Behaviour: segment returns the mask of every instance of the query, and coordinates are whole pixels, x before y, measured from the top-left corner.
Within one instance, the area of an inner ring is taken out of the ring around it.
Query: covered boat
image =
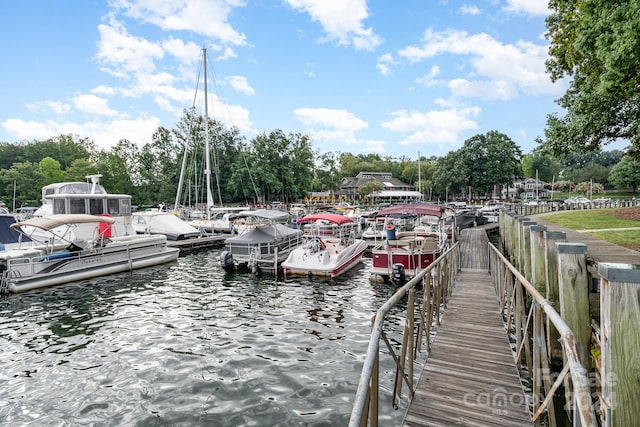
[[[386,239],[372,248],[372,261],[371,276],[372,280],[380,279],[400,285],[414,276],[421,270],[429,266],[445,249],[449,240],[449,228],[445,224],[448,219],[453,217],[454,211],[446,206],[422,203],[395,205],[380,211],[377,216],[384,219],[386,231]],[[399,231],[394,224],[399,220],[405,221],[410,218],[413,225],[411,230],[405,231]]]
[[[279,264],[288,256],[290,252],[302,243],[302,230],[294,229],[280,223],[272,223],[256,227],[236,236],[226,239],[225,248],[220,257],[221,267],[226,271],[230,271],[240,267],[248,267],[253,273],[262,270],[268,270],[277,271]]]
[[[174,241],[200,237],[204,234],[201,231],[182,220],[172,213],[160,211],[140,211],[132,213],[132,225],[137,234],[158,234],[165,235],[168,240]]]
[[[275,209],[258,209],[256,210],[245,210],[240,212],[233,218],[232,225],[233,232],[240,234],[246,233],[253,229],[276,223],[284,224],[288,223],[290,216],[288,212]]]
[[[179,249],[167,247],[166,237],[161,235],[141,236],[112,236],[110,227],[116,223],[115,219],[109,217],[83,214],[55,215],[33,218],[23,222],[10,224],[11,229],[20,231],[37,229],[47,232],[47,241],[39,241],[30,236],[36,242],[26,246],[0,251],[0,292],[11,292],[15,293],[147,267],[175,260],[178,256]],[[81,236],[92,235],[90,239],[75,238],[69,241],[68,236]],[[83,233],[74,233],[73,228],[83,227]],[[92,234],[88,233],[92,227]]]
[[[290,274],[316,276],[337,277],[346,272],[360,262],[364,253],[367,248],[367,244],[363,239],[355,239],[356,225],[353,219],[342,215],[330,213],[319,213],[306,216],[296,221],[303,229],[304,244],[291,251],[289,257],[281,264],[285,275]]]

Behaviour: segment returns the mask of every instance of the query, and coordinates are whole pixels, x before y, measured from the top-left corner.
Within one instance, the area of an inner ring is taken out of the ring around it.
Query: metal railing
[[[349,426],[353,427],[367,425],[368,419],[371,426],[378,426],[379,361],[380,355],[380,340],[383,340],[396,365],[396,377],[393,392],[393,406],[397,408],[403,385],[407,385],[409,398],[412,399],[415,388],[414,381],[414,361],[417,354],[421,352],[423,336],[427,353],[431,344],[430,337],[432,326],[440,323],[440,310],[446,306],[456,276],[460,268],[460,253],[459,244],[457,242],[430,265],[397,290],[394,294],[377,312],[372,319],[372,332],[357,391],[350,419]],[[407,296],[407,311],[402,340],[402,345],[398,355],[384,331],[385,318],[393,307],[405,300]],[[422,296],[416,303],[416,291],[422,286]],[[417,311],[419,316],[419,321],[415,322]]]
[[[507,331],[515,333],[516,349],[516,363],[520,363],[523,350],[526,367],[533,383],[533,412],[532,421],[539,426],[541,416],[546,409],[549,425],[553,427],[557,425],[553,397],[557,390],[564,384],[565,411],[574,426],[598,426],[595,415],[587,370],[580,359],[579,345],[572,331],[547,299],[543,297],[529,281],[515,268],[495,246],[489,243],[489,269],[496,292],[500,300],[500,308],[507,323]],[[549,364],[550,357],[546,342],[544,324],[549,321],[559,334],[563,355],[563,368],[559,373],[553,374]],[[558,377],[552,382],[554,375]]]

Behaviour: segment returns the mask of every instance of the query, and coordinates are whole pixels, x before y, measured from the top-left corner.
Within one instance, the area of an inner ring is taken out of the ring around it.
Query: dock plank
[[[499,308],[499,302],[493,288],[488,270],[488,239],[484,229],[466,229],[461,234],[461,270],[456,279],[453,292],[438,328],[432,348],[405,416],[403,426],[417,427],[462,425],[479,427],[484,426],[532,426],[528,405]]]

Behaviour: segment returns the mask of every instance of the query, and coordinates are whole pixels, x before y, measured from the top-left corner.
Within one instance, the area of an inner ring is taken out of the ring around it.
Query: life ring
[[[391,230],[395,229],[395,225],[392,223],[388,223],[390,224],[387,224],[386,228],[387,230]]]

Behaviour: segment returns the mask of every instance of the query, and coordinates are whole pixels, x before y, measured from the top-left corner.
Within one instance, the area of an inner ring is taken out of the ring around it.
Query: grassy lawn
[[[544,220],[570,229],[577,230],[610,229],[632,227],[640,227],[640,221],[619,218],[613,215],[616,209],[602,209],[598,210],[591,210],[563,212],[550,215],[545,215]],[[626,247],[636,249],[640,249],[640,230],[608,230],[610,231],[589,232],[588,234],[599,239],[603,240]]]
[[[550,215],[545,215],[544,219],[557,225],[576,230],[603,229],[633,227],[640,227],[640,221],[629,220],[618,218],[612,214],[615,209],[599,209],[595,210],[583,210],[563,212]]]
[[[616,244],[620,246],[626,247],[638,250],[640,250],[640,230],[623,230],[625,231],[620,231],[592,232],[586,233],[596,238]]]

